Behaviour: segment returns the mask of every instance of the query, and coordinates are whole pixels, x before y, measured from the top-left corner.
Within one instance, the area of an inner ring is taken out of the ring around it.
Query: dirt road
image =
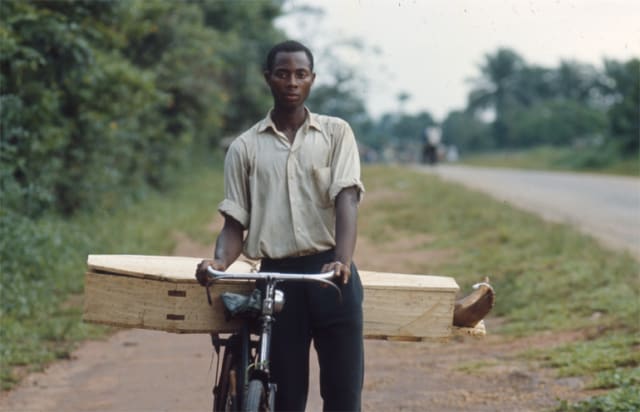
[[[363,398],[363,411],[418,411],[459,412],[473,410],[478,412],[501,411],[537,411],[555,404],[557,399],[571,399],[588,396],[580,379],[555,379],[551,372],[517,359],[516,354],[529,349],[561,344],[577,338],[575,335],[542,335],[512,341],[495,335],[483,339],[465,338],[444,344],[365,341],[366,371]],[[211,389],[215,367],[215,361],[207,335],[180,335],[144,330],[122,330],[104,341],[86,343],[73,353],[71,360],[58,362],[42,373],[32,374],[16,389],[0,396],[0,411],[21,412],[57,411],[62,412],[97,412],[205,411],[211,408]],[[382,250],[363,239],[359,244],[358,261],[374,263],[393,261],[390,257],[394,250],[405,249],[410,239],[405,239]],[[198,245],[181,236],[176,255],[206,256],[211,247]],[[311,388],[307,411],[320,411],[322,405],[317,389],[317,368],[312,357]],[[430,257],[407,253],[403,257],[408,261]],[[489,330],[500,321],[492,318],[485,321]]]
[[[553,372],[516,357],[521,351],[558,345],[581,338],[576,332],[562,335],[539,335],[521,339],[511,339],[491,335],[481,341],[471,338],[456,339],[448,343],[407,343],[376,341],[366,341],[366,373],[362,407],[366,411],[434,411],[438,412],[477,411],[538,411],[556,404],[557,399],[573,399],[584,398],[593,394],[584,390],[584,383],[578,378],[555,379]],[[154,331],[126,330],[115,334],[105,341],[86,343],[74,352],[71,360],[56,363],[42,373],[32,374],[16,389],[0,396],[0,411],[23,412],[49,411],[72,412],[97,411],[104,412],[189,411],[205,411],[211,408],[211,391],[215,362],[207,335],[177,335]],[[407,246],[417,239],[405,239],[381,247],[360,238],[355,261],[376,265],[398,261],[390,256],[397,250],[403,250],[403,260],[409,263],[418,259],[428,259],[424,252],[412,252]],[[185,256],[209,256],[212,246],[198,244],[183,236],[179,236],[175,254]],[[317,368],[312,360],[312,385],[307,411],[322,410],[317,388]],[[490,318],[485,321],[489,332],[499,323],[500,319]],[[377,270],[392,270],[382,265]],[[392,269],[403,272],[402,266]]]

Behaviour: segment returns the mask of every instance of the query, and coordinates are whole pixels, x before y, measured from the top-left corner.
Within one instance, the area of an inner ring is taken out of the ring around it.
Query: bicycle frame
[[[283,293],[275,287],[282,281],[314,282],[332,286],[338,293],[339,300],[342,294],[338,286],[328,279],[334,278],[334,272],[329,272],[317,274],[294,274],[267,272],[239,273],[230,273],[217,271],[209,267],[210,282],[226,279],[265,281],[265,290],[259,318],[260,324],[258,332],[259,338],[257,345],[253,347],[247,323],[246,322],[240,334],[234,334],[230,339],[214,341],[212,334],[212,341],[215,346],[221,344],[225,346],[225,357],[230,340],[241,340],[241,349],[234,349],[240,352],[241,364],[238,378],[241,389],[240,406],[244,411],[273,410],[277,386],[270,380],[270,371],[269,356],[271,345],[272,326],[275,319],[274,315],[281,310],[285,302]],[[253,363],[249,363],[252,347],[257,349]],[[214,388],[219,388],[219,382],[224,378],[228,378],[222,376],[223,370]],[[214,389],[214,395],[219,397],[226,394],[217,394]],[[214,411],[216,406],[214,401]]]

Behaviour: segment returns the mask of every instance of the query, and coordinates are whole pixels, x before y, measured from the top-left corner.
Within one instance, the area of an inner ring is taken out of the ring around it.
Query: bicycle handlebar
[[[218,271],[209,266],[207,269],[209,276],[213,281],[225,279],[248,280],[284,281],[293,281],[316,282],[322,283],[333,287],[341,295],[340,288],[333,282],[329,280],[336,275],[333,271],[329,272],[314,274],[278,273],[279,272],[262,272],[240,273],[233,273]]]

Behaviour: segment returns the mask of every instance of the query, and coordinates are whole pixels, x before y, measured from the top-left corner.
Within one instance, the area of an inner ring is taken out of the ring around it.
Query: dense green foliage
[[[268,107],[269,96],[260,79],[260,58],[274,41],[284,36],[272,26],[281,9],[278,1],[242,2],[195,1],[183,2],[127,0],[113,1],[30,1],[8,0],[1,3],[2,32],[0,58],[1,115],[2,127],[0,179],[2,183],[3,206],[32,217],[53,209],[66,214],[88,207],[111,207],[129,198],[146,186],[165,188],[175,173],[193,153],[211,146],[227,133],[236,131],[252,121]]]
[[[464,112],[451,112],[443,122],[443,137],[447,144],[454,144],[464,151],[519,149],[543,145],[559,147],[573,147],[597,154],[603,147],[612,149],[617,157],[637,157],[639,149],[640,120],[638,108],[640,84],[640,59],[632,59],[625,63],[605,60],[601,69],[574,61],[562,61],[557,68],[546,68],[528,64],[515,51],[508,49],[498,49],[495,53],[486,55],[468,98],[468,105]],[[487,112],[494,118],[489,122],[478,120]],[[608,163],[613,159],[599,158],[600,163]]]
[[[221,164],[221,157],[215,155],[218,140],[244,127],[267,109],[271,98],[261,79],[261,57],[273,43],[285,37],[272,23],[280,13],[281,1],[223,2],[213,0],[169,1],[119,0],[105,1],[81,0],[5,0],[0,3],[0,257],[0,337],[3,374],[7,357],[18,364],[52,355],[45,342],[63,340],[75,333],[73,324],[50,322],[51,329],[33,327],[56,313],[67,294],[80,291],[82,267],[87,254],[126,244],[120,253],[131,253],[153,243],[155,253],[168,252],[166,232],[154,242],[134,243],[140,237],[125,231],[134,225],[122,223],[105,235],[95,221],[171,189],[178,182],[187,182],[182,175],[194,173],[194,166],[203,162]],[[116,236],[119,231],[128,238],[126,242]],[[166,222],[176,228],[174,216]]]

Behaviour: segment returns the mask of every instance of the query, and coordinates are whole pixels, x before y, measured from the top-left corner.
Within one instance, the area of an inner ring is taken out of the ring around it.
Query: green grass
[[[502,333],[523,334],[538,331],[594,327],[603,327],[607,329],[637,329],[639,309],[637,299],[640,288],[640,265],[629,255],[605,250],[594,240],[565,225],[546,222],[532,215],[512,208],[489,197],[440,180],[436,177],[399,168],[374,167],[365,169],[365,184],[371,192],[382,190],[395,192],[396,201],[387,196],[361,208],[360,233],[380,243],[404,236],[427,234],[435,239],[424,247],[424,251],[453,250],[456,257],[440,262],[425,261],[422,267],[416,268],[423,273],[444,273],[454,276],[464,290],[487,274],[499,292],[495,314],[510,318],[503,328]]]
[[[539,351],[532,351],[530,356],[539,360],[543,360],[547,366],[557,369],[559,376],[569,376],[588,375],[597,376],[591,384],[591,388],[609,388],[636,381],[640,382],[640,371],[635,367],[640,366],[640,351],[636,349],[640,344],[640,336],[636,336],[614,332],[592,341],[582,341],[558,347],[551,352]]]
[[[399,168],[371,167],[364,171],[365,184],[371,195],[360,208],[360,233],[381,244],[400,238],[427,233],[432,240],[423,246],[425,256],[444,250],[453,255],[447,259],[428,260],[416,268],[417,273],[442,273],[455,278],[463,290],[468,290],[485,275],[489,276],[497,294],[497,302],[492,315],[504,318],[501,328],[491,332],[518,336],[550,331],[584,330],[586,338],[560,348],[539,352],[535,356],[557,370],[559,375],[583,376],[596,380],[616,373],[620,376],[630,375],[640,364],[640,321],[640,264],[629,255],[604,249],[592,238],[582,235],[569,226],[547,222],[530,214],[512,208],[489,197],[440,180],[436,177]],[[621,382],[610,379],[610,387],[623,392],[624,396],[638,394]],[[385,191],[385,196],[374,196],[378,191]]]
[[[622,386],[614,389],[604,395],[591,398],[587,400],[574,403],[570,403],[566,401],[561,401],[560,405],[555,410],[555,412],[634,412],[640,410],[640,386]]]
[[[628,255],[603,249],[597,242],[564,225],[549,223],[529,214],[511,208],[486,196],[440,180],[435,176],[393,167],[372,166],[363,168],[363,177],[367,190],[360,210],[359,233],[374,243],[388,245],[401,238],[424,235],[416,248],[427,257],[415,267],[416,273],[439,273],[454,277],[464,291],[488,274],[497,292],[497,303],[492,316],[502,317],[501,326],[490,332],[515,336],[551,331],[583,330],[586,338],[554,349],[523,354],[524,358],[533,357],[562,375],[590,377],[593,386],[608,389],[606,396],[592,399],[591,406],[601,402],[624,405],[620,399],[635,401],[637,383],[639,318],[640,264]],[[162,194],[150,194],[142,201],[114,213],[87,214],[70,220],[50,219],[38,223],[47,236],[49,248],[30,251],[35,256],[43,255],[52,265],[45,284],[53,284],[55,299],[39,306],[25,294],[25,311],[16,310],[0,318],[0,350],[3,388],[11,387],[18,377],[16,369],[36,370],[52,360],[67,357],[77,341],[98,335],[105,330],[80,322],[80,304],[68,297],[81,292],[86,255],[94,253],[168,254],[174,246],[174,233],[180,231],[201,242],[211,242],[214,237],[209,228],[222,193],[222,174],[220,168],[202,169],[187,175],[178,189]],[[564,403],[565,410],[594,410]],[[444,251],[442,259],[429,259],[430,254]]]
[[[94,212],[76,216],[67,220],[56,217],[43,218],[37,221],[26,221],[14,228],[12,233],[3,233],[2,254],[8,257],[3,261],[1,293],[3,304],[0,313],[0,383],[3,389],[10,389],[25,372],[40,370],[49,362],[67,357],[79,341],[102,336],[110,329],[81,323],[83,278],[88,254],[108,254],[112,253],[165,255],[171,252],[175,244],[175,233],[182,232],[205,243],[214,241],[215,235],[209,227],[222,195],[222,173],[220,167],[210,169],[199,167],[182,176],[175,190],[164,193],[149,192],[138,203],[126,206],[114,212]]]
[[[634,176],[640,176],[640,157],[636,156],[624,159],[619,158],[604,150],[566,148],[538,147],[526,150],[502,151],[464,155],[461,159],[461,163],[469,165],[491,167],[503,167],[529,169],[565,171],[590,172]]]

